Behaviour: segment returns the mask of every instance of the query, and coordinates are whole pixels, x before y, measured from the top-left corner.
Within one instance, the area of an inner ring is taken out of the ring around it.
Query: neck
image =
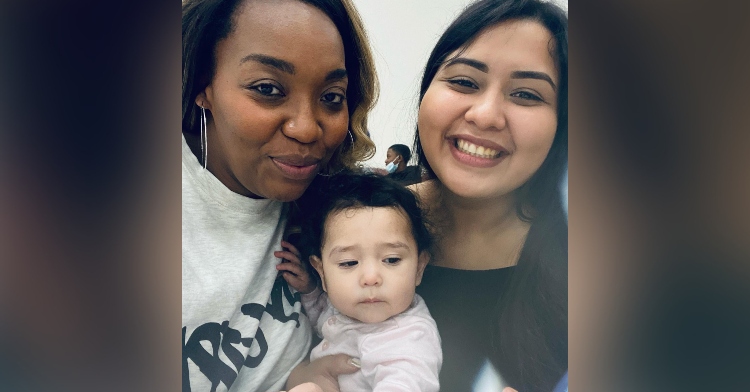
[[[476,270],[501,268],[515,265],[529,229],[530,224],[521,220],[516,213],[517,195],[513,193],[490,199],[472,199],[459,196],[438,183],[435,186],[434,199],[429,203],[432,207],[431,219],[441,228],[437,235],[437,247],[433,264],[452,268]]]
[[[462,197],[450,191],[441,184],[437,184],[437,190],[440,200],[440,206],[443,212],[441,215],[449,221],[451,227],[460,230],[493,230],[519,220],[516,211],[516,195],[513,193],[490,199],[474,199]]]

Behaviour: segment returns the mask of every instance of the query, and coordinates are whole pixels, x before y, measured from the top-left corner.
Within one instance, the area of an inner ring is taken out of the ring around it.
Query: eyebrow
[[[351,245],[349,246],[337,246],[332,249],[329,253],[329,257],[331,257],[336,253],[343,253],[351,250],[357,247],[355,245]]]
[[[550,77],[550,76],[545,73],[541,72],[531,71],[515,71],[511,73],[511,78],[518,79],[536,79],[546,81],[550,84],[554,91],[557,91],[556,86]]]
[[[341,80],[348,77],[347,70],[343,69],[337,69],[333,71],[332,71],[326,76],[325,80],[326,82],[334,80]]]
[[[399,241],[394,242],[389,242],[378,244],[378,247],[382,248],[399,249],[404,249],[408,250],[411,249],[407,244]],[[344,253],[353,250],[359,247],[356,245],[350,245],[348,246],[337,246],[332,249],[329,253],[329,257],[332,257],[336,253]]]
[[[396,242],[383,243],[379,246],[386,248],[403,248],[407,250],[411,248],[406,244],[402,242],[398,241]]]
[[[482,72],[487,73],[489,70],[488,66],[484,63],[479,61],[466,58],[459,57],[449,60],[444,68],[447,68],[454,65],[461,64],[467,65],[477,69]]]
[[[550,76],[543,72],[531,71],[515,71],[511,73],[511,78],[516,79],[536,79],[546,81],[550,84],[554,91],[557,91],[555,83],[552,80]],[[489,70],[488,66],[484,63],[476,60],[459,57],[448,61],[445,68],[458,64],[462,64],[470,66],[477,69],[482,72],[487,73]]]
[[[251,54],[244,57],[240,62],[240,65],[248,61],[255,61],[264,65],[272,67],[289,74],[295,74],[295,69],[294,65],[286,61],[273,57],[265,55],[259,54]]]

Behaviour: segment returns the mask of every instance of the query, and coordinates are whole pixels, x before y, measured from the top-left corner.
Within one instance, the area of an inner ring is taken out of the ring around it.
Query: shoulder
[[[417,183],[406,187],[410,190],[415,194],[424,202],[428,202],[435,197],[437,190],[437,185],[436,180],[428,180],[428,181]]]

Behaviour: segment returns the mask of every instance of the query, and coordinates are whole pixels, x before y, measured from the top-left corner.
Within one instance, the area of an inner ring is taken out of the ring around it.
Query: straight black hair
[[[533,20],[543,25],[552,35],[549,50],[559,73],[559,86],[557,100],[557,129],[550,152],[539,169],[519,190],[519,198],[516,210],[520,218],[532,224],[508,286],[502,289],[503,294],[499,295],[493,336],[491,360],[506,381],[518,391],[551,391],[567,369],[568,342],[567,337],[567,300],[568,230],[559,190],[567,162],[568,123],[568,19],[566,13],[554,4],[537,0],[480,0],[467,7],[448,28],[438,41],[427,62],[421,84],[419,100],[420,104],[435,75],[451,54],[462,51],[470,45],[480,33],[505,21],[518,20]],[[436,177],[423,151],[417,130],[414,147],[419,163],[431,179]]]

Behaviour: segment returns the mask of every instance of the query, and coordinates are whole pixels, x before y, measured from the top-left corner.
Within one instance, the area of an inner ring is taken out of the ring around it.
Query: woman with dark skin
[[[183,391],[216,390],[266,391],[283,389],[293,368],[301,381],[314,381],[326,390],[334,388],[337,375],[358,370],[347,356],[332,356],[307,364],[311,330],[298,298],[278,275],[275,251],[279,251],[290,202],[299,198],[317,175],[335,172],[372,156],[375,147],[366,133],[366,117],[376,97],[376,82],[372,60],[359,16],[347,0],[188,0],[183,3],[183,96],[182,101],[183,167],[183,296]]]
[[[426,205],[437,239],[432,260],[417,291],[425,300],[440,330],[444,359],[440,381],[442,391],[469,391],[482,368],[494,367],[506,385],[522,392],[550,392],[567,370],[567,223],[558,189],[567,163],[567,15],[557,6],[535,0],[479,0],[468,7],[440,38],[428,61],[422,82],[415,151],[431,180],[413,186]]]

